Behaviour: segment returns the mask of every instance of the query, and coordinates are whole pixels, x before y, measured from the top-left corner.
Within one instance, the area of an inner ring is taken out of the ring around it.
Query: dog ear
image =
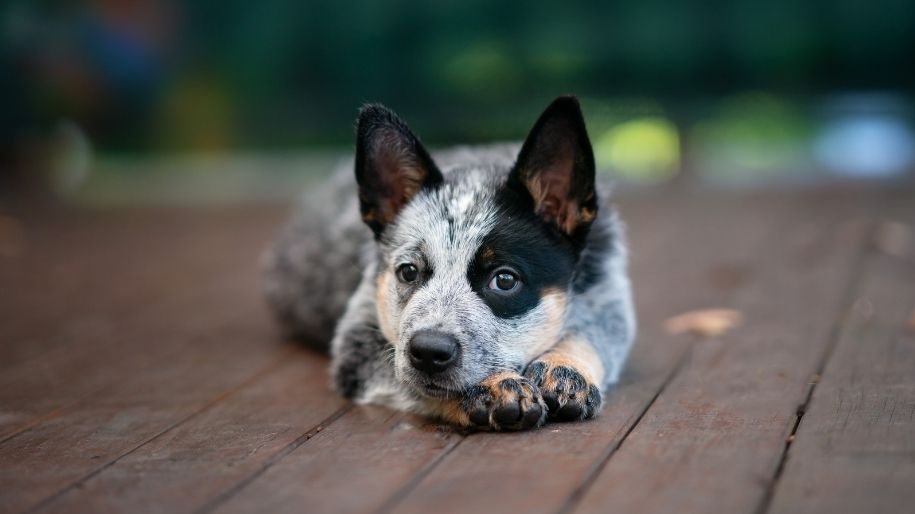
[[[561,96],[554,100],[541,115],[530,132],[521,149],[516,163],[509,177],[508,185],[529,196],[538,215],[568,236],[575,238],[585,232],[597,214],[597,201],[595,189],[595,167],[593,153],[579,104],[575,96]]]
[[[419,140],[396,114],[381,105],[366,105],[361,109],[358,117],[355,168],[362,218],[378,237],[387,225],[393,221],[401,209],[423,188],[436,186],[442,182],[442,175]]]

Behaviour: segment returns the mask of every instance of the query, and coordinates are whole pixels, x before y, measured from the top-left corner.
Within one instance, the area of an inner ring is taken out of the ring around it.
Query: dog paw
[[[539,388],[547,406],[549,419],[560,421],[575,421],[589,419],[595,416],[600,411],[602,400],[602,395],[599,387],[587,379],[582,373],[567,365],[559,365],[551,363],[547,359],[532,362],[524,372],[524,376]]]
[[[470,423],[473,428],[484,430],[522,430],[540,427],[546,419],[547,407],[537,387],[528,380],[514,373],[501,373],[488,378],[479,384],[467,390],[461,405]]]

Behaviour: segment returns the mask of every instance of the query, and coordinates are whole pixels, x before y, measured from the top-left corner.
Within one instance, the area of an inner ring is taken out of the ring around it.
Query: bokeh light
[[[609,169],[617,176],[638,182],[656,182],[671,178],[677,173],[680,167],[680,143],[677,129],[671,121],[662,117],[645,117],[630,120],[619,124],[597,136],[594,141],[595,160],[599,169]]]

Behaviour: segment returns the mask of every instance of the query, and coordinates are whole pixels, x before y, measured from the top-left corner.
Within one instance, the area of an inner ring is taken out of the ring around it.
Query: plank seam
[[[871,255],[870,242],[875,234],[875,228],[871,225],[865,232],[855,256],[849,280],[842,294],[837,319],[828,335],[826,345],[807,384],[806,390],[801,402],[797,407],[795,415],[790,424],[790,429],[783,446],[779,454],[776,466],[754,514],[767,514],[770,509],[787,462],[790,450],[796,438],[803,419],[811,404],[817,386],[834,352],[843,331],[847,328],[848,320],[848,314],[854,306],[855,293],[862,283],[866,267],[867,258]]]
[[[45,422],[55,418],[67,411],[81,405],[87,401],[96,398],[109,392],[118,390],[122,385],[130,381],[129,377],[120,378],[111,383],[100,386],[70,401],[57,406],[39,415],[0,438],[0,446],[19,436],[30,431]],[[165,362],[171,361],[176,356],[186,352],[188,348],[211,336],[212,331],[206,334],[202,332],[191,337],[182,345],[153,359],[152,363],[147,366],[150,368],[154,368]],[[219,325],[215,330],[221,330],[231,326],[229,322]],[[103,347],[114,345],[112,344]]]
[[[689,361],[695,346],[702,338],[697,338],[686,348],[672,369],[665,378],[658,389],[647,404],[638,413],[633,421],[624,431],[621,437],[607,446],[595,463],[585,474],[579,485],[575,488],[557,512],[557,514],[567,514],[572,512],[579,503],[613,456],[621,447],[658,399]]]
[[[557,510],[557,514],[568,514],[575,510],[603,471],[609,464],[612,457],[617,453],[629,436],[638,426],[659,398],[680,373],[693,354],[696,345],[710,338],[707,337],[696,337],[686,349],[649,403],[641,410],[634,421],[625,431],[622,437],[618,441],[610,443],[601,456],[584,476],[583,480],[573,491],[562,506]],[[758,241],[762,244],[779,235],[779,223],[773,223],[774,228]],[[779,211],[788,220],[788,208]]]
[[[277,358],[273,362],[232,388],[218,395],[201,407],[173,423],[139,444],[78,479],[25,511],[27,513],[33,513],[41,510],[74,489],[81,487],[85,483],[143,447],[165,435],[188,421],[212,408],[216,405],[266,376],[269,373],[289,362],[287,352],[283,352],[283,354]]]
[[[281,449],[273,455],[255,471],[195,511],[195,514],[200,514],[211,512],[237,494],[263,474],[274,465],[318,434],[353,408],[353,404],[347,404],[340,408]]]
[[[407,497],[441,462],[468,437],[463,435],[459,435],[441,450],[436,456],[431,459],[403,486],[384,502],[375,512],[377,514],[386,514],[393,511],[395,507]]]

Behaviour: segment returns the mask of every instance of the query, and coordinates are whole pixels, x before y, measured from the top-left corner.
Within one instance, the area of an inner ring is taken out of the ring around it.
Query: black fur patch
[[[556,366],[551,372],[551,377],[556,383],[561,385],[557,389],[557,393],[575,394],[582,390],[586,387],[587,382],[579,372],[571,368],[564,366]]]
[[[530,200],[512,189],[504,188],[496,199],[499,205],[499,221],[494,229],[485,237],[468,270],[468,279],[473,289],[487,304],[496,315],[503,318],[517,317],[536,307],[544,290],[548,288],[566,289],[573,275],[576,253],[570,241],[534,214]],[[504,266],[519,273],[522,283],[518,290],[508,294],[490,290],[487,286],[494,272]]]
[[[604,263],[612,253],[617,251],[615,238],[610,226],[604,222],[599,221],[592,226],[587,237],[587,244],[581,254],[575,275],[573,286],[574,292],[580,294],[586,292],[593,286],[600,283],[605,277]]]
[[[532,205],[541,217],[569,238],[578,249],[583,248],[591,222],[595,219],[598,206],[595,184],[595,164],[592,149],[578,101],[574,96],[561,96],[552,102],[540,116],[526,139],[508,179],[508,186],[529,197]]]
[[[370,104],[361,108],[357,122],[357,136],[355,160],[355,172],[360,202],[360,210],[364,221],[379,239],[388,224],[394,221],[399,211],[420,189],[438,187],[443,181],[443,176],[418,138],[396,114],[381,105]]]
[[[546,374],[547,366],[543,361],[535,361],[529,366],[525,372],[525,376],[531,380],[535,384],[539,387],[542,386]]]

